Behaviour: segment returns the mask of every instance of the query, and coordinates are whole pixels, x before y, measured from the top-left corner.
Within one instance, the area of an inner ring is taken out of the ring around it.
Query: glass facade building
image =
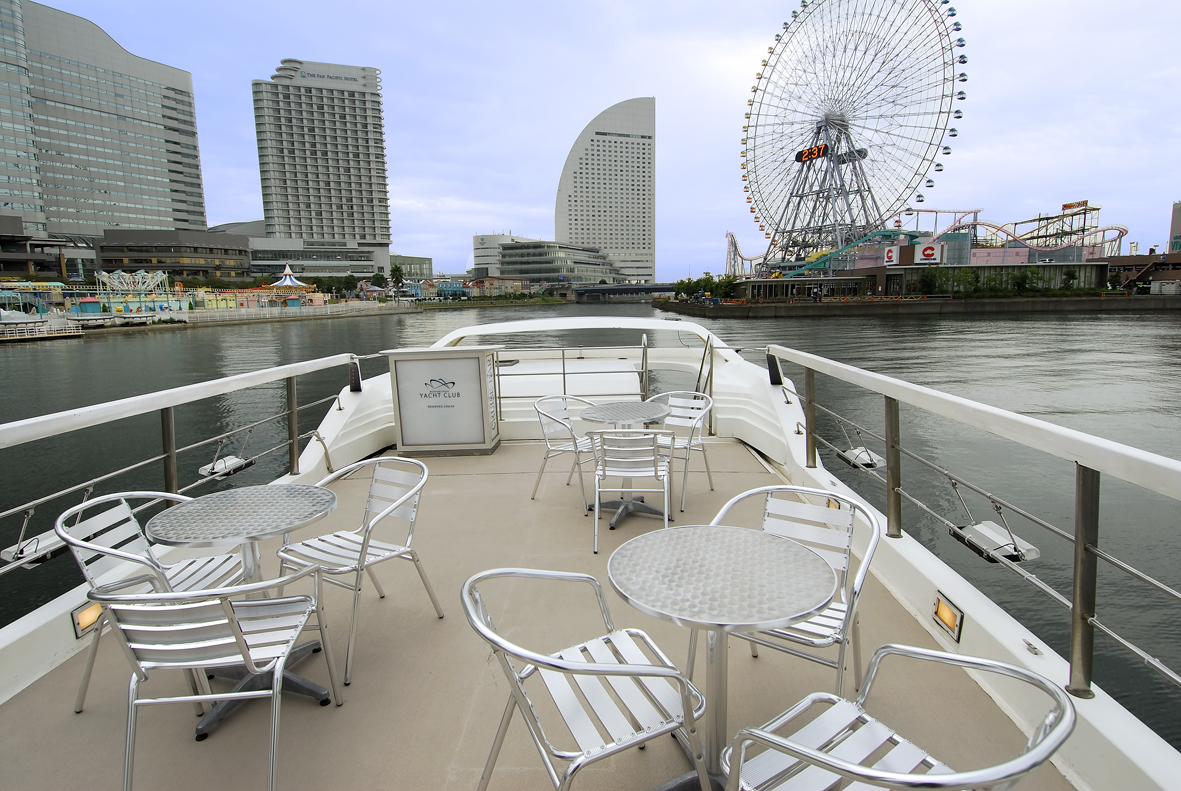
[[[104,229],[205,230],[206,220],[191,75],[187,72],[130,54],[91,21],[27,0],[0,0],[0,213],[20,215],[26,235],[90,242],[103,235]]]
[[[532,285],[581,284],[598,284],[603,280],[610,284],[627,282],[627,278],[609,259],[605,253],[596,248],[546,241],[508,242],[500,246],[499,276],[517,278]],[[485,277],[490,273],[484,273],[476,276]]]
[[[266,237],[353,243],[351,246],[380,251],[379,270],[387,274],[390,239],[389,209],[380,72],[373,68],[284,59],[270,80],[256,80],[252,82]]]
[[[608,108],[593,119],[578,136],[565,162],[558,186],[555,210],[555,238],[559,243],[594,246],[601,249],[631,282],[651,283],[655,281],[654,214],[655,98],[643,97],[625,101]]]

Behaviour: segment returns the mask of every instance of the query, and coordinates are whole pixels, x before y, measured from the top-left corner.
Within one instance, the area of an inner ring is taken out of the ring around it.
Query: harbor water
[[[792,347],[1176,458],[1181,430],[1181,316],[1163,312],[1110,314],[1057,314],[950,317],[704,320],[700,322],[760,365],[767,343]],[[0,423],[345,351],[363,355],[394,347],[427,345],[451,329],[471,324],[553,316],[618,314],[670,318],[645,305],[457,309],[315,321],[144,331],[0,347]],[[1070,463],[902,406],[901,435],[905,448],[1065,530],[1073,532],[1074,468]],[[5,451],[0,457],[0,511],[160,453],[160,419],[152,414]],[[1177,502],[1107,477],[1102,482],[1100,547],[1172,587],[1181,589],[1181,535]],[[987,563],[953,540],[945,527],[906,503],[904,527],[1065,656],[1069,631],[1069,612],[1000,565]],[[1181,622],[1175,602],[1100,562],[1098,617],[1174,669],[1181,668]],[[1181,693],[1132,654],[1101,635],[1096,638],[1095,681],[1181,749]],[[285,387],[281,382],[176,408],[179,446],[279,413],[285,408]],[[0,626],[81,581],[71,558],[63,555],[40,566],[0,576]],[[903,489],[958,524],[1001,519],[984,499],[965,494],[969,515],[945,478],[908,461],[903,467]],[[1042,552],[1028,569],[1069,597],[1072,545],[1006,511],[1008,526]],[[883,422],[883,399],[818,375],[820,404],[880,434]],[[281,444],[286,434],[281,420],[227,441],[219,453],[243,456]],[[342,367],[300,378],[300,403],[329,397],[348,383]],[[883,485],[844,465],[826,450],[821,452],[827,467],[880,508],[884,502]],[[286,451],[281,449],[217,487],[269,481],[285,471]],[[162,486],[160,464],[155,463],[96,487],[95,492]],[[639,343],[638,333],[611,332],[595,337],[525,339],[529,345]],[[822,434],[838,446],[866,445],[881,454],[881,445],[826,417]],[[213,461],[214,445],[180,454],[181,486],[197,479],[197,468]],[[28,536],[49,529],[56,514],[81,496],[44,505],[29,518]],[[0,520],[0,548],[14,544],[21,529],[21,514]],[[300,431],[313,429],[331,403],[303,413]],[[663,390],[693,386],[666,374],[654,379]],[[363,361],[365,377],[388,371],[383,359]]]

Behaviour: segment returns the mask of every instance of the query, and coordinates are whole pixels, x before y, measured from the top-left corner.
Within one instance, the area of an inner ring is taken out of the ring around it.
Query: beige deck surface
[[[591,554],[592,518],[580,516],[577,485],[563,486],[568,465],[553,461],[535,501],[528,500],[542,450],[538,443],[505,444],[493,456],[425,459],[432,473],[423,498],[415,541],[447,616],[439,621],[410,563],[391,561],[378,569],[388,596],[380,601],[370,586],[363,593],[354,675],[343,706],[322,707],[297,695],[284,696],[280,737],[279,789],[475,789],[508,695],[507,683],[484,642],[470,629],[459,606],[462,581],[477,571],[504,565],[592,572],[604,584],[616,626],[643,628],[679,663],[684,661],[688,632],[634,610],[610,590],[605,567],[611,552],[625,540],[661,526],[658,518],[632,516],[612,532],[601,522],[599,555]],[[72,705],[84,658],[80,653],[0,708],[0,755],[5,789],[118,789],[121,781],[129,668],[110,636],[104,638],[84,714],[73,714]],[[954,768],[982,767],[1019,752],[1026,739],[961,670],[899,663],[884,666],[875,689],[876,713]],[[137,789],[262,789],[266,786],[268,705],[250,702],[202,743],[193,740],[194,713],[188,704],[141,709],[135,779]],[[491,589],[490,603],[499,627],[522,645],[550,652],[604,632],[589,589],[525,588],[518,583]],[[754,660],[745,641],[731,640],[729,731],[765,722],[811,691],[832,688],[831,669],[767,650]],[[717,491],[709,492],[700,459],[695,458],[686,513],[674,513],[679,524],[706,524],[729,497],[747,488],[779,482],[739,443],[721,440],[708,446]],[[670,737],[588,767],[575,782],[577,789],[647,790],[692,768]],[[862,632],[868,652],[886,641],[936,647],[931,638],[871,577],[862,604]],[[551,788],[519,715],[511,727],[490,788],[530,790]],[[305,536],[356,526],[367,482],[350,481],[341,485],[342,504],[333,515],[305,531]],[[342,668],[348,624],[349,592],[329,591],[330,623]],[[1048,764],[1024,780],[1023,789],[1065,789],[1071,786]],[[158,673],[143,688],[146,695],[188,690],[179,674]],[[328,685],[322,653],[299,664],[297,672]],[[275,572],[274,545],[264,547],[268,574]],[[704,687],[704,648],[697,661],[696,682]]]

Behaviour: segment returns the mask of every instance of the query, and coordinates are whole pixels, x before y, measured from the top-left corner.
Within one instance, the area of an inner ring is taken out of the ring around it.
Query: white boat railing
[[[955,485],[964,485],[989,499],[995,508],[1001,505],[1073,544],[1073,584],[1069,599],[994,550],[985,555],[1013,570],[1071,611],[1070,674],[1067,690],[1078,697],[1091,697],[1094,632],[1098,629],[1135,654],[1170,681],[1181,686],[1180,675],[1096,618],[1098,560],[1102,560],[1176,601],[1181,601],[1180,592],[1098,548],[1100,476],[1104,474],[1181,501],[1181,461],[1089,434],[786,347],[771,344],[766,350],[772,382],[788,389],[778,368],[781,360],[803,368],[803,393],[787,390],[801,399],[805,412],[806,466],[817,467],[817,442],[836,448],[817,434],[817,408],[885,444],[885,476],[867,470],[886,487],[887,537],[902,537],[901,505],[904,498],[945,524],[955,526],[902,489],[901,459],[904,454],[945,476]],[[916,407],[1073,463],[1075,467],[1075,521],[1073,535],[1003,501],[902,447],[900,436],[899,403]],[[819,405],[815,381],[817,372],[884,396],[885,429],[882,437]]]
[[[286,423],[286,438],[276,445],[253,453],[241,462],[244,467],[264,457],[284,450],[288,452],[288,473],[299,474],[300,441],[306,439],[323,441],[315,431],[299,434],[299,412],[339,399],[335,394],[304,404],[298,402],[297,377],[307,374],[348,365],[350,389],[359,390],[361,379],[358,357],[346,353],[237,375],[12,422],[0,426],[0,449],[11,448],[80,430],[154,412],[159,412],[161,427],[160,452],[90,479],[70,483],[55,492],[0,510],[0,520],[15,516],[22,519],[16,543],[4,550],[0,577],[17,568],[35,565],[54,555],[62,548],[51,531],[33,535],[27,530],[38,507],[80,493],[84,500],[99,486],[127,473],[162,463],[165,492],[182,493],[225,476],[214,470],[185,485],[181,485],[177,462],[178,455],[217,443],[216,459],[226,441],[235,436],[247,437],[259,426],[278,421]],[[286,410],[235,427],[231,430],[178,447],[174,411],[176,407],[270,383],[284,380],[286,392]]]

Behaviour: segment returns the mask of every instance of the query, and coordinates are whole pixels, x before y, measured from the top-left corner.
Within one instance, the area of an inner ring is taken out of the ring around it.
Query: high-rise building
[[[1181,201],[1173,202],[1170,230],[1169,243],[1167,247],[1167,252],[1172,253],[1181,252]]]
[[[655,282],[654,207],[655,97],[643,97],[628,100],[609,107],[593,119],[578,136],[565,162],[558,186],[555,211],[555,238],[560,243],[599,247],[631,282]]]
[[[269,80],[255,80],[252,84],[266,232],[267,237],[304,240],[303,247],[357,249],[372,253],[379,272],[388,273],[390,229],[382,102],[379,69],[284,59]]]
[[[26,235],[91,242],[106,229],[205,230],[206,220],[191,75],[187,72],[130,54],[91,21],[27,0],[0,0],[0,213],[20,216]]]

